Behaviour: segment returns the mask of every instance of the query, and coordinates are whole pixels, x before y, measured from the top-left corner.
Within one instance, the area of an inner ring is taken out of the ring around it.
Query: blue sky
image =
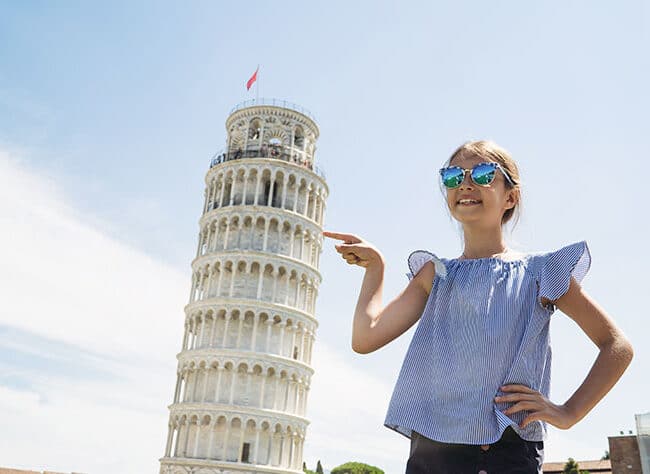
[[[325,218],[328,229],[361,234],[379,247],[388,259],[385,298],[393,297],[406,283],[406,256],[421,247],[449,257],[459,255],[460,234],[446,215],[436,180],[436,169],[462,141],[489,137],[510,150],[520,166],[524,183],[523,218],[512,234],[512,245],[525,250],[551,250],[577,240],[588,240],[594,261],[583,285],[612,316],[636,346],[635,361],[617,386],[584,420],[569,431],[551,431],[546,460],[598,459],[607,447],[606,437],[633,428],[635,413],[646,412],[650,358],[643,339],[650,329],[644,295],[649,259],[645,249],[650,228],[645,207],[650,69],[647,3],[640,2],[556,1],[533,4],[514,2],[264,2],[229,4],[225,2],[0,2],[0,168],[1,192],[0,283],[0,412],[23,413],[10,444],[0,444],[0,457],[8,466],[90,472],[155,470],[164,448],[167,412],[174,384],[174,360],[182,338],[183,306],[187,300],[203,195],[203,179],[211,156],[225,145],[224,121],[234,104],[253,97],[243,85],[260,63],[259,95],[293,101],[312,111],[321,130],[316,158],[331,188]],[[319,457],[327,469],[354,457],[379,466],[391,474],[403,471],[409,442],[381,426],[386,406],[412,331],[373,355],[359,356],[350,350],[351,317],[363,272],[344,265],[328,244],[320,261],[323,278],[316,312],[320,322],[308,416],[312,419],[304,458],[311,467]],[[552,323],[554,401],[562,402],[578,387],[596,355],[595,347],[569,319],[557,312]],[[62,434],[57,446],[33,454],[33,430],[45,419]],[[139,447],[114,460],[92,455],[108,443]],[[84,420],[95,419],[103,434],[89,441]],[[66,425],[70,400],[74,400],[83,420]],[[116,419],[133,421],[138,426],[127,440]],[[342,379],[351,387],[343,393],[338,386]]]

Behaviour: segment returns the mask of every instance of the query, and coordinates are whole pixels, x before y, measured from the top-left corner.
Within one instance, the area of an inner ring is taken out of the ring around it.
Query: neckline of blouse
[[[455,258],[448,260],[451,262],[463,263],[484,262],[497,262],[505,264],[522,263],[528,259],[529,255],[524,253],[518,252],[511,252],[509,258],[503,258],[504,256],[483,257],[477,258]]]

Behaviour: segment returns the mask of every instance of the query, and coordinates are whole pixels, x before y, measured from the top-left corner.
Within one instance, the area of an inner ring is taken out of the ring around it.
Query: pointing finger
[[[352,234],[340,233],[335,232],[323,231],[323,236],[331,238],[338,240],[342,240],[346,243],[359,243],[362,241],[358,237]]]

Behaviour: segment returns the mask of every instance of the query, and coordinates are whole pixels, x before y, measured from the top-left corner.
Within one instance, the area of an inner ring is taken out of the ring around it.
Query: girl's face
[[[507,210],[514,207],[517,202],[517,191],[513,189],[507,189],[505,177],[501,171],[497,170],[493,182],[487,186],[476,185],[467,172],[461,185],[453,189],[447,189],[447,204],[452,216],[462,224],[477,224],[483,227],[501,226],[503,213]],[[449,166],[458,166],[465,169],[470,169],[477,164],[489,160],[471,155],[462,155],[454,158]]]

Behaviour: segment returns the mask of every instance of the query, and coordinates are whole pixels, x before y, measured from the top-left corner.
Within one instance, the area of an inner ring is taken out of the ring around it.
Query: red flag
[[[257,74],[259,69],[259,65],[258,67],[254,73],[247,82],[246,84],[247,90],[251,90],[250,89],[253,84],[257,79]]]

